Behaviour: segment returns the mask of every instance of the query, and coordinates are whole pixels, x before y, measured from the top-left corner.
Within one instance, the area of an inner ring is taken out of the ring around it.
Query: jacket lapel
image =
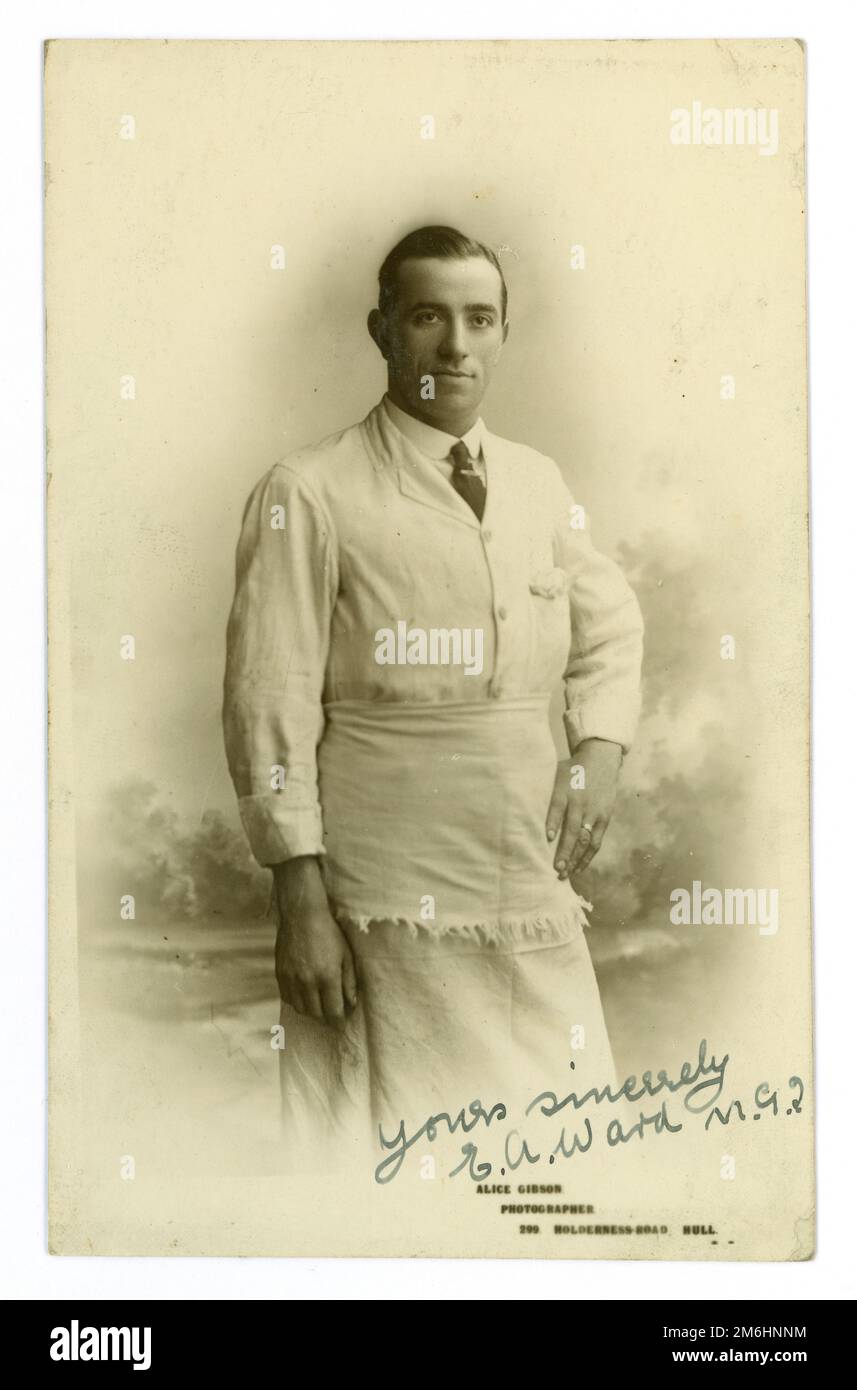
[[[364,438],[375,467],[388,471],[391,480],[395,480],[402,495],[415,503],[440,512],[451,520],[478,530],[481,524],[472,510],[432,461],[424,458],[390,422],[381,402],[370,413],[363,422]],[[490,496],[490,475],[488,488]]]
[[[481,524],[472,509],[455,490],[439,469],[433,466],[431,462],[418,458],[412,462],[400,463],[398,470],[398,482],[401,493],[415,502],[441,512],[453,520],[478,530]]]

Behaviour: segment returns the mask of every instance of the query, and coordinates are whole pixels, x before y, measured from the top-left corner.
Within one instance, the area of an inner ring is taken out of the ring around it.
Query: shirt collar
[[[485,428],[481,416],[466,434],[459,436],[453,435],[426,424],[403,411],[385,394],[383,403],[389,419],[421,453],[434,460],[448,459],[452,447],[461,438],[465,444],[472,459],[478,458],[483,447]]]

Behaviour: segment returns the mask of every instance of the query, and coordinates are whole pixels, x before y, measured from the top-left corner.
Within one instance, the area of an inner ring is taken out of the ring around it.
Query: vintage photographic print
[[[52,41],[44,48],[50,771],[50,1248],[55,1254],[491,1256],[562,1259],[809,1260],[815,1250],[810,846],[804,49],[799,39],[617,41]]]

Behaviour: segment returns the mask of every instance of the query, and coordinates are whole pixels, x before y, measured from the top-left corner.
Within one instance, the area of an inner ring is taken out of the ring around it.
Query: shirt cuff
[[[238,802],[241,821],[253,854],[259,864],[267,866],[300,856],[325,854],[321,812],[319,805],[295,808],[285,805],[276,794],[241,797]]]
[[[630,751],[638,722],[639,702],[630,711],[626,703],[604,699],[597,702],[588,703],[585,708],[567,709],[563,715],[569,751],[573,755],[580,743],[587,739],[595,738],[620,744],[624,756]]]

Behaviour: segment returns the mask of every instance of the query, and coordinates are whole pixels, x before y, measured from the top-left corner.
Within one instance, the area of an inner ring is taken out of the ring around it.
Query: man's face
[[[508,325],[502,322],[500,277],[496,268],[482,256],[462,259],[421,258],[405,260],[398,268],[396,302],[385,316],[376,311],[370,317],[370,331],[388,363],[388,392],[396,404],[421,420],[452,433],[462,434],[477,420],[481,403],[508,332]],[[433,393],[427,388],[425,378],[432,378]]]

